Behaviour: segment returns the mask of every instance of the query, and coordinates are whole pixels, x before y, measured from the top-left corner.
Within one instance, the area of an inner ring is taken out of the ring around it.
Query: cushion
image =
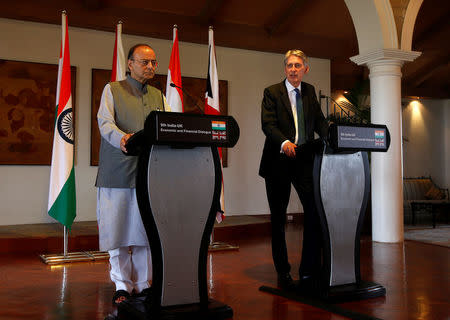
[[[425,197],[426,199],[431,200],[441,200],[445,198],[445,193],[441,190],[434,186],[433,186],[426,192]]]

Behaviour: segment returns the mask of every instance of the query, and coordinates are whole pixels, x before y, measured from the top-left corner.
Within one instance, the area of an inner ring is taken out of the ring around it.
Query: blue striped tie
[[[305,135],[305,129],[304,116],[302,99],[301,94],[298,88],[293,89],[296,93],[296,98],[297,118],[298,135],[298,139],[297,144],[299,145],[303,144],[306,142]]]

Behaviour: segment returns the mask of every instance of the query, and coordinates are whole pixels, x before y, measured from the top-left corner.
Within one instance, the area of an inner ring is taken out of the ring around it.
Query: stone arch
[[[359,54],[362,54],[380,49],[398,49],[398,39],[396,25],[390,1],[388,0],[344,0],[353,20],[357,36],[359,49]]]
[[[402,27],[401,40],[400,45],[400,49],[406,51],[412,51],[412,41],[413,33],[417,16],[421,6],[424,0],[410,0],[407,7],[404,21]]]

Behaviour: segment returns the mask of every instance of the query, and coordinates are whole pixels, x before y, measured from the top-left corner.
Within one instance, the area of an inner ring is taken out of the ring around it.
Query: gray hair
[[[308,66],[308,59],[305,53],[302,51],[298,49],[291,49],[286,52],[284,60],[284,64],[286,65],[288,58],[293,55],[300,58],[303,62],[305,66]]]

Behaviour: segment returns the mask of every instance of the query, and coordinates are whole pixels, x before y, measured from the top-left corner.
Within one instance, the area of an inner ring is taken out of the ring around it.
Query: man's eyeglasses
[[[150,62],[152,65],[152,66],[156,68],[158,64],[157,60],[138,60],[132,59],[130,60],[136,61],[142,65],[144,67],[148,66]]]

